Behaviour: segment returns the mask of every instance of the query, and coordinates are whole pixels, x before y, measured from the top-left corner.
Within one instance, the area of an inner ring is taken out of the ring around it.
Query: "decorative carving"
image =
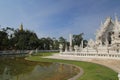
[[[91,38],[88,42],[88,47],[94,47],[95,44],[93,40]]]

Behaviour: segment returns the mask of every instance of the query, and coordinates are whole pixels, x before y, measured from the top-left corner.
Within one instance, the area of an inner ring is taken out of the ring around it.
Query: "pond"
[[[56,63],[42,62],[36,62],[28,61],[23,58],[11,58],[5,57],[7,58],[0,58],[0,80],[66,80],[76,75],[80,72],[80,70],[74,66],[69,65],[60,63]]]

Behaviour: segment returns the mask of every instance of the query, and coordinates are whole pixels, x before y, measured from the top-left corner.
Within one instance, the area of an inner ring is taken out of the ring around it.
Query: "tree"
[[[83,47],[86,47],[88,43],[88,41],[87,40],[83,40]]]
[[[81,33],[77,35],[73,35],[73,45],[77,45],[80,46],[82,41],[83,41],[83,47],[86,47],[88,42],[88,41],[83,38],[83,33]]]
[[[48,50],[53,49],[53,40],[49,37],[45,38],[47,39],[47,48]]]
[[[7,50],[5,49],[14,50],[19,50],[32,49],[36,49],[36,48],[44,50],[52,50],[50,49],[58,50],[59,48],[59,44],[62,44],[65,49],[65,45],[68,45],[68,43],[65,38],[61,37],[57,40],[56,38],[50,38],[50,37],[38,39],[37,35],[35,35],[37,34],[29,30],[20,29],[16,29],[8,27],[4,28],[3,27],[0,31],[0,50]]]
[[[45,38],[43,38],[39,39],[39,46],[40,44],[39,49],[48,50],[53,49],[53,40],[49,37]]]
[[[82,35],[83,37],[83,33],[81,33],[77,35],[73,35],[73,45],[77,45],[80,46],[81,42],[83,39]]]
[[[9,49],[10,49],[12,45],[10,41],[11,41],[12,35],[13,32],[14,34],[14,29],[9,27],[5,27],[7,28],[2,28],[0,32],[0,39],[1,37],[0,42],[0,50]]]
[[[0,31],[0,50],[2,50],[7,49],[8,43],[8,33],[7,35],[6,31]]]
[[[32,32],[28,30],[24,30],[20,31],[21,30],[15,30],[14,35],[15,36],[11,39],[14,41],[15,48],[18,49],[22,50],[27,49],[36,49],[38,46],[38,38],[36,34],[37,33]]]
[[[62,37],[59,37],[59,43],[63,45],[63,47],[64,49],[67,43],[66,39]]]
[[[59,41],[55,38],[53,38],[53,48],[54,50],[58,50],[59,48]]]
[[[39,49],[44,50],[45,48],[46,42],[45,44],[46,40],[45,42],[46,38],[42,38],[40,39],[39,40]]]
[[[38,38],[36,34],[34,33],[30,33],[32,34],[28,36],[31,36],[29,37],[29,41],[28,42],[29,46],[31,46],[31,49],[35,49],[38,48],[39,44],[38,46]]]

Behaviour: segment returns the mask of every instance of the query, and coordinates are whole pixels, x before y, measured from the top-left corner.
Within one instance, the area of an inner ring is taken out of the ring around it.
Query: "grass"
[[[38,53],[34,53],[33,56],[49,56],[58,52],[40,52]]]
[[[80,77],[78,77],[80,78],[76,80],[118,80],[117,75],[117,73],[111,69],[101,65],[92,63],[79,61],[67,60],[53,59],[42,58],[42,56],[30,56],[32,57],[27,57],[28,60],[36,61],[45,62],[52,62],[65,63],[72,64],[80,67],[84,70],[84,74]],[[45,55],[44,56],[48,55],[47,56],[54,54],[52,53],[44,53]]]

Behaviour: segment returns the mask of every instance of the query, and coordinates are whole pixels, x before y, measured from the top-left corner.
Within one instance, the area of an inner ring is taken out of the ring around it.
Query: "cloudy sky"
[[[114,20],[114,16],[115,12],[120,18],[120,0],[0,0],[0,23],[1,27],[11,27],[16,29],[19,28],[19,27],[21,23],[24,25],[24,29],[28,29],[37,33],[38,37],[55,37],[57,38],[61,36],[68,38],[69,33],[74,34],[78,34],[83,32],[84,34],[84,38],[87,39],[93,38],[94,40],[95,35],[94,35],[96,31],[100,26],[101,21],[104,21],[109,16],[111,16]]]

